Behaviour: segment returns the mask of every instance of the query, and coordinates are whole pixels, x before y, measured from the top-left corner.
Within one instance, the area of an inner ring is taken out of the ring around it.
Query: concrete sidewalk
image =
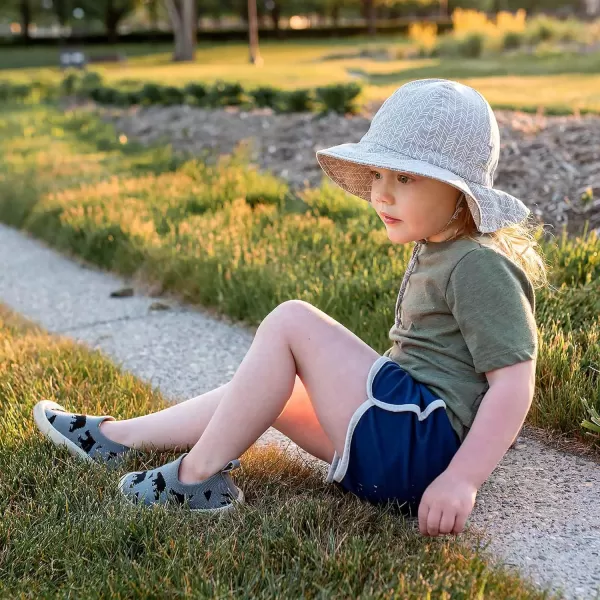
[[[154,311],[149,308],[157,299],[138,295],[126,298],[111,298],[110,293],[127,285],[125,280],[81,265],[65,258],[21,233],[0,224],[0,301],[54,333],[63,334],[102,350],[124,368],[151,383],[174,401],[187,399],[224,384],[232,377],[252,342],[253,332],[212,316],[205,311],[170,302],[171,310]],[[468,522],[469,526],[486,529],[491,541],[489,548],[497,557],[514,566],[538,584],[562,588],[566,598],[600,598],[600,466],[589,460],[550,449],[532,439],[521,436],[479,491],[475,508]],[[258,442],[277,440],[307,458],[313,458],[271,427]],[[325,472],[326,462],[312,459]]]

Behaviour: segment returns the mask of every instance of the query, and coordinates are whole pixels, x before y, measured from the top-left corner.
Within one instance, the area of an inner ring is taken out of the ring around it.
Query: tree
[[[363,10],[364,16],[367,20],[368,26],[368,31],[369,35],[374,36],[376,35],[376,0],[363,0]]]
[[[64,28],[68,22],[72,13],[71,0],[53,0],[52,4],[52,8],[58,19],[60,26]]]
[[[30,0],[20,0],[21,27],[21,33],[24,39],[27,41],[30,39],[29,31],[31,20],[32,14],[32,10]]]
[[[74,2],[67,0],[62,0],[56,3],[56,9],[62,12],[57,14],[61,20],[61,13],[64,19],[68,14],[69,20],[72,14],[72,8],[79,8],[83,9],[86,19],[91,20],[95,19],[99,20],[104,24],[107,34],[109,43],[116,43],[118,36],[118,25],[123,18],[135,8],[135,0],[78,0]]]
[[[250,63],[260,66],[263,64],[263,60],[260,54],[258,46],[258,30],[257,13],[256,0],[248,0],[248,16],[249,44]]]
[[[166,5],[173,31],[175,43],[175,48],[173,58],[174,61],[194,61],[196,41],[196,10],[194,0],[166,0]]]

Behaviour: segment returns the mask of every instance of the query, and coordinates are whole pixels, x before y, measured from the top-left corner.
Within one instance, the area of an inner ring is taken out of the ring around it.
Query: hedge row
[[[140,105],[163,105],[186,104],[200,107],[217,108],[228,106],[238,106],[243,109],[270,107],[277,112],[325,112],[332,111],[342,114],[359,112],[358,99],[363,87],[355,82],[318,87],[314,89],[282,90],[272,86],[264,86],[247,90],[238,82],[217,81],[213,84],[189,83],[182,88],[154,83],[140,84],[138,88],[106,85],[99,74],[92,72],[68,72],[59,85],[36,82],[25,84],[0,83],[0,101],[16,100],[21,101],[31,98],[38,100],[55,99],[60,96],[72,96],[91,99],[100,104],[123,106]]]
[[[269,107],[278,112],[334,111],[340,113],[356,113],[359,108],[357,99],[362,90],[361,85],[353,83],[333,85],[311,89],[301,89],[290,91],[281,90],[273,86],[264,86],[247,90],[238,82],[227,82],[219,80],[212,84],[197,82],[189,83],[183,87],[178,87],[153,83],[146,83],[136,88],[127,88],[105,85],[97,73],[90,72],[82,76],[76,73],[66,74],[61,86],[64,93],[88,97],[99,103],[122,106],[159,104],[163,105],[186,104],[202,107],[215,108],[226,106],[239,106],[246,109]]]

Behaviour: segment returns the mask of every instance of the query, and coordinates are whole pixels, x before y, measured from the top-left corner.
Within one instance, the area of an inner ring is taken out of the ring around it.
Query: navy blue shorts
[[[355,412],[349,424],[342,457],[335,453],[325,482],[339,484],[342,489],[374,504],[398,500],[402,511],[416,517],[420,500],[427,486],[446,469],[460,445],[460,439],[452,427],[447,415],[445,402],[435,396],[429,388],[416,380],[387,356],[380,356],[371,367],[367,381],[367,399]]]

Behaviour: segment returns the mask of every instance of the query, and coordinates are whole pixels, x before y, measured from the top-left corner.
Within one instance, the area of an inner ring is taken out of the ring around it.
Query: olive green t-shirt
[[[389,336],[395,345],[383,354],[395,361],[415,379],[424,384],[438,397],[445,401],[450,422],[462,442],[466,436],[481,402],[489,387],[485,373],[489,371],[531,359],[537,359],[538,341],[535,319],[535,298],[533,286],[524,271],[519,266],[495,249],[469,239],[460,239],[436,243],[430,242],[421,247],[414,270],[409,279],[401,305],[402,327],[392,326]]]

